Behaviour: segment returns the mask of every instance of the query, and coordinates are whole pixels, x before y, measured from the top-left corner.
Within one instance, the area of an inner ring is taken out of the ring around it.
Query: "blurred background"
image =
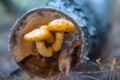
[[[8,76],[10,80],[11,76],[19,80],[23,80],[23,79],[27,80],[24,78],[28,78],[27,75],[22,74],[24,73],[19,73],[20,72],[18,67],[15,62],[11,52],[8,49],[8,44],[9,44],[8,42],[10,31],[12,27],[18,18],[20,18],[23,14],[29,10],[34,9],[32,8],[37,8],[43,6],[44,6],[44,4],[49,0],[33,0],[35,1],[31,0],[0,0],[0,80],[2,79],[6,80]],[[17,77],[17,73],[18,71],[18,76]],[[14,74],[15,72],[15,76]]]
[[[4,78],[4,80],[8,80],[5,78],[9,77],[9,80],[12,76],[13,77],[19,80],[26,80],[26,79],[30,80],[30,79],[27,74],[20,72],[19,68],[16,64],[13,57],[11,52],[8,49],[8,42],[10,31],[10,30],[18,18],[23,15],[23,14],[29,10],[31,10],[31,9],[40,7],[44,6],[47,1],[48,3],[48,0],[33,0],[35,1],[31,0],[0,0],[0,79],[1,80],[1,78]],[[108,44],[106,46],[108,47],[104,50],[106,51],[110,51],[109,52],[112,57],[117,57],[119,59],[118,62],[118,69],[120,66],[120,60],[119,62],[120,58],[120,0],[114,0],[114,1],[113,5],[114,4],[113,8],[110,9],[113,11],[111,16],[112,16],[111,20],[111,24],[112,24],[111,30],[108,37]],[[106,0],[108,1],[110,0]]]

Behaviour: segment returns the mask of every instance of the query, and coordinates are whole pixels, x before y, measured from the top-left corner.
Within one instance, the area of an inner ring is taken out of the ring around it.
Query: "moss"
[[[7,78],[2,78],[2,80],[7,80]]]
[[[27,80],[23,77],[18,77],[18,80]]]

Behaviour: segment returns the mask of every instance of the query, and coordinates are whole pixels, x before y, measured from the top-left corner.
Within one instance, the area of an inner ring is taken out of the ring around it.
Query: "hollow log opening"
[[[65,58],[72,57],[73,61],[68,61],[72,66],[70,67],[74,67],[81,62],[80,61],[80,60],[82,52],[83,40],[82,35],[82,31],[80,25],[79,25],[70,17],[62,12],[61,11],[50,8],[43,8],[41,9],[37,9],[30,12],[26,14],[20,19],[18,21],[14,26],[11,33],[10,39],[10,43],[11,49],[13,53],[13,55],[16,61],[22,70],[26,72],[32,76],[36,76],[43,77],[53,76],[59,73],[60,73],[59,66],[57,66],[63,64],[60,62],[62,59],[62,62]],[[58,52],[54,52],[53,56],[51,57],[42,57],[42,56],[37,53],[39,53],[36,48],[35,43],[35,41],[27,41],[23,38],[25,34],[33,30],[38,28],[42,25],[48,24],[50,22],[55,19],[63,18],[63,17],[68,20],[72,22],[75,26],[76,30],[75,33],[71,34],[65,33],[64,38],[64,39],[61,50]]]

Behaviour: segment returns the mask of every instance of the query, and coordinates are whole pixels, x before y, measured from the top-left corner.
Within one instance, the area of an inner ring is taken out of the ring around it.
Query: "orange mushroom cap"
[[[24,37],[25,40],[30,41],[43,40],[41,41],[45,40],[51,43],[54,42],[54,38],[51,32],[45,29],[36,29],[31,32],[27,33]]]
[[[61,18],[60,19],[56,19],[50,22],[48,25],[47,29],[51,31],[55,31],[66,32],[75,32],[75,27],[73,23],[65,19]]]

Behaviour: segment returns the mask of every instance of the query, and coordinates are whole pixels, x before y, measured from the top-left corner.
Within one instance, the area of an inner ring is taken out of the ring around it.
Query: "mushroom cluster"
[[[24,35],[24,39],[28,41],[35,41],[36,47],[40,55],[44,57],[52,57],[55,51],[56,52],[57,52],[61,49],[64,38],[64,34],[67,33],[74,33],[76,29],[75,28],[74,24],[68,20],[67,19],[59,18],[61,19],[56,19],[52,21],[46,25],[43,25],[39,27],[39,28],[32,31]],[[50,45],[45,44],[47,43]]]

